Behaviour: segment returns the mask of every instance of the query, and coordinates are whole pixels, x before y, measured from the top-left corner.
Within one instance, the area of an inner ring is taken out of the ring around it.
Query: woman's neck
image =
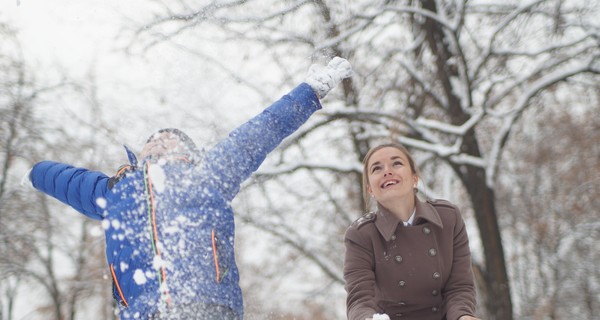
[[[401,220],[405,222],[409,220],[415,209],[415,196],[408,196],[410,197],[396,198],[385,203],[380,204],[385,207],[389,212],[393,214]]]

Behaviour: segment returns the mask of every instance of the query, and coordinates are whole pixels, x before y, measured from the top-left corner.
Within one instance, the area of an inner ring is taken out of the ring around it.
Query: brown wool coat
[[[367,213],[353,223],[347,230],[345,236],[346,251],[344,265],[344,276],[347,294],[347,314],[349,320],[362,320],[372,317],[374,313],[387,313],[391,319],[446,320],[455,320],[464,315],[475,315],[475,291],[471,265],[471,258],[468,240],[464,222],[457,207],[445,200],[429,200],[423,203],[416,198],[416,212],[413,226],[405,227],[399,219],[381,207],[374,213]]]

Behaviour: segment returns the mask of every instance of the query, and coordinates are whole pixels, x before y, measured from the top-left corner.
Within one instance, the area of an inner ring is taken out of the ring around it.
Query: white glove
[[[305,82],[310,85],[320,99],[326,96],[328,92],[339,84],[342,80],[351,76],[352,74],[352,68],[350,63],[345,59],[338,57],[334,57],[328,64],[326,67],[319,65],[313,64],[309,69]]]

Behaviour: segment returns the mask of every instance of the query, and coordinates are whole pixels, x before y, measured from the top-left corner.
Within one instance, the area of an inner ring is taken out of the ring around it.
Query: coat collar
[[[404,227],[401,220],[382,206],[378,204],[376,213],[377,217],[375,221],[375,225],[386,241],[390,241],[399,224]],[[416,209],[414,223],[415,225],[427,221],[441,228],[443,228],[440,216],[435,208],[430,203],[421,201],[415,196],[415,201]]]
[[[136,167],[138,166],[138,162],[137,158],[135,154],[127,145],[123,145],[124,149],[125,148],[130,164],[132,167]]]

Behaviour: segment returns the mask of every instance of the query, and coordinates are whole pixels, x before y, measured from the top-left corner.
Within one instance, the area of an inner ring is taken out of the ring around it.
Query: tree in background
[[[54,154],[58,157],[63,157],[67,154],[82,158],[81,149],[72,145],[68,125],[57,129],[46,126],[49,112],[54,113],[58,95],[67,94],[65,88],[74,88],[73,84],[60,81],[46,87],[36,82],[34,73],[26,63],[16,32],[8,26],[0,23],[0,33],[3,39],[0,49],[0,164],[2,170],[0,174],[0,319],[5,320],[19,319],[23,312],[17,312],[16,308],[24,303],[29,306],[27,317],[33,319],[75,319],[82,316],[90,318],[86,313],[92,310],[102,316],[96,319],[108,319],[112,313],[109,281],[104,280],[105,271],[98,262],[103,260],[103,237],[93,236],[93,226],[74,212],[65,212],[65,208],[35,194],[23,181],[24,175],[35,161],[40,159],[40,155]],[[53,101],[45,111],[43,106],[49,101]]]
[[[598,144],[600,137],[600,118],[596,116],[600,111],[600,102],[597,83],[591,84],[582,83],[573,95],[555,97],[551,96],[537,100],[518,125],[520,143],[509,145],[503,158],[510,164],[503,167],[503,177],[498,184],[499,211],[508,212],[506,233],[510,238],[507,260],[513,277],[515,294],[522,302],[517,313],[533,319],[563,319],[575,316],[582,319],[595,319],[598,315],[600,303],[598,292],[600,285],[596,263],[599,251],[600,225],[597,220],[598,196],[600,192],[600,150]],[[579,106],[581,97],[586,97],[590,107],[584,109],[560,107],[561,106]],[[555,105],[559,107],[550,109],[546,105]],[[521,148],[519,144],[526,144],[529,148]]]

